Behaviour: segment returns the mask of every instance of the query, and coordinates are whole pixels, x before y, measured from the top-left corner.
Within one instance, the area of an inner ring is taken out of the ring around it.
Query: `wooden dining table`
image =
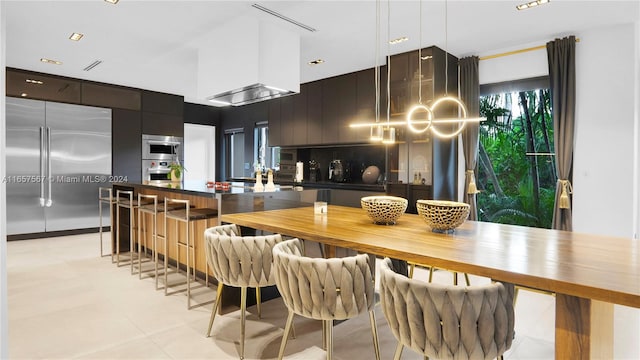
[[[555,354],[557,359],[613,359],[613,303],[640,309],[640,242],[633,239],[474,221],[466,221],[452,233],[434,233],[419,215],[403,214],[394,225],[375,225],[363,209],[329,205],[326,214],[314,214],[314,207],[309,207],[222,215],[221,221],[247,227],[319,242],[332,247],[348,248],[358,251],[486,277],[496,280],[555,293]]]

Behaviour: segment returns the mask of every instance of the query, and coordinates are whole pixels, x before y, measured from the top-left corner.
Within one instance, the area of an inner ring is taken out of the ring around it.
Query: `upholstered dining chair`
[[[241,326],[240,359],[244,358],[245,325],[247,288],[256,288],[256,295],[258,314],[259,318],[261,314],[260,305],[260,287],[275,285],[275,280],[272,262],[272,250],[275,245],[283,240],[281,235],[251,236],[241,236],[240,228],[234,224],[228,224],[209,228],[205,230],[205,252],[208,265],[218,282],[216,301],[213,307],[206,336],[210,336],[213,324],[221,298],[224,285],[241,288]]]
[[[513,300],[514,288],[512,284],[494,282],[486,285],[462,286],[436,284],[408,278],[395,272],[390,259],[386,257],[381,263],[379,276],[381,304],[385,315],[393,334],[399,342],[393,359],[400,359],[403,347],[407,346],[426,357],[440,359],[485,359],[502,358],[503,353],[510,348],[514,335],[514,317]]]
[[[343,320],[355,317],[368,310],[372,330],[375,358],[380,359],[378,340],[374,311],[374,282],[369,254],[362,254],[339,258],[312,258],[304,256],[302,240],[292,239],[281,242],[274,247],[273,252],[276,285],[288,310],[288,316],[279,352],[278,359],[282,359],[286,345],[293,322],[294,314],[309,318],[323,321],[323,338],[328,360],[332,358],[333,346],[332,333],[334,320]]]

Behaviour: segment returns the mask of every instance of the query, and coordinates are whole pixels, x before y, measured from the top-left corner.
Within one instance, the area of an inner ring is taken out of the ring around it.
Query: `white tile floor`
[[[178,293],[165,297],[162,291],[155,291],[152,277],[131,276],[128,266],[116,267],[108,257],[99,258],[98,234],[9,242],[7,258],[9,317],[9,355],[13,359],[237,359],[239,348],[239,311],[216,317],[212,338],[204,337],[215,289],[202,286],[196,291],[197,301],[210,303],[187,311],[185,293]],[[554,299],[550,296],[522,290],[516,309],[516,338],[510,351],[504,356],[508,359],[553,359]],[[256,317],[254,308],[248,308],[245,358],[250,359],[276,359],[287,311],[281,301],[276,299],[264,303],[261,320]],[[374,357],[367,314],[334,326],[334,359],[370,359]],[[325,359],[325,354],[321,348],[321,323],[297,317],[295,321],[297,338],[287,342],[286,359]],[[379,306],[376,312],[383,359],[391,359],[396,344]],[[451,281],[450,273],[437,271],[437,281]],[[422,359],[405,348],[402,359]],[[418,270],[415,276],[424,277],[426,273]],[[474,283],[487,280],[471,277]]]

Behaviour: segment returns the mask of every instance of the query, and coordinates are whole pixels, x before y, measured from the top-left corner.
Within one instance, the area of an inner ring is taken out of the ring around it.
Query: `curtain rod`
[[[517,50],[510,51],[502,53],[484,56],[479,58],[479,60],[487,60],[501,57],[513,55],[526,52],[538,50],[547,48],[546,47],[546,43],[545,45],[541,45]],[[580,38],[576,38],[575,42],[580,42]]]

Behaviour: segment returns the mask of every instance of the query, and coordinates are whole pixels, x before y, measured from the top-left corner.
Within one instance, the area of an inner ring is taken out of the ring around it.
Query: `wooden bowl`
[[[451,232],[465,221],[469,215],[470,205],[465,203],[451,201],[433,200],[417,200],[416,204],[418,213],[425,221],[434,232]]]
[[[361,205],[375,224],[393,225],[400,216],[405,212],[408,205],[408,200],[400,197],[390,196],[369,196],[361,198]]]

